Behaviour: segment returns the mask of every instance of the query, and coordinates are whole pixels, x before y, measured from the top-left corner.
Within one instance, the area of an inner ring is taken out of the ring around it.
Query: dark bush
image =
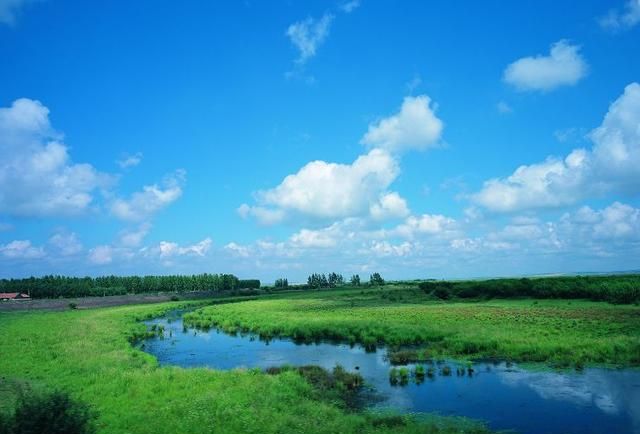
[[[237,288],[242,289],[259,289],[261,285],[261,284],[260,280],[256,279],[247,279],[243,280],[239,280],[237,284]]]
[[[93,415],[88,406],[82,403],[72,400],[67,393],[59,391],[47,393],[33,393],[23,394],[19,399],[13,417],[8,419],[5,426],[5,432],[9,434],[91,434],[96,432],[93,423]]]
[[[405,416],[400,415],[374,415],[372,421],[372,426],[377,427],[394,428],[404,426],[407,424]]]
[[[436,288],[433,292],[434,296],[435,296],[440,299],[445,300],[450,299],[451,295],[450,289],[449,289],[445,287],[441,286]]]

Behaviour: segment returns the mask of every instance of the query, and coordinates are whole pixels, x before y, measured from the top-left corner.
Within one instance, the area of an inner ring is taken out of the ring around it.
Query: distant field
[[[560,366],[595,364],[640,365],[640,307],[619,305],[581,300],[545,300],[523,299],[443,302],[419,290],[400,285],[358,290],[342,290],[307,292],[237,304],[206,307],[184,316],[187,323],[202,327],[216,325],[228,330],[249,330],[267,336],[288,336],[302,340],[310,340],[332,338],[365,344],[420,345],[429,357],[449,356],[465,358],[498,358],[532,362],[544,362]]]

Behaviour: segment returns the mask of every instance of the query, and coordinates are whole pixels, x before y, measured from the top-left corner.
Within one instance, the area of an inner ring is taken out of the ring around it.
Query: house
[[[19,300],[29,300],[31,299],[29,295],[28,294],[20,293],[0,293],[0,301]]]

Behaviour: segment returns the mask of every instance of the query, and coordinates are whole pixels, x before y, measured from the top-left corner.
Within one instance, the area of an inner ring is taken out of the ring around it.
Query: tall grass
[[[160,305],[131,306],[103,309],[50,312],[0,314],[0,329],[7,338],[0,340],[0,377],[25,379],[32,383],[68,392],[73,399],[89,404],[97,413],[96,427],[99,433],[119,434],[246,433],[405,433],[460,432],[460,425],[454,420],[447,419],[446,430],[440,432],[441,422],[419,423],[403,416],[402,423],[392,426],[387,425],[384,418],[347,411],[336,404],[314,397],[314,386],[297,372],[287,372],[274,376],[255,370],[218,371],[201,368],[187,369],[159,366],[155,358],[133,347],[130,342],[147,333],[145,325],[135,321],[157,315],[180,305],[174,302]],[[468,432],[487,432],[482,426],[475,425]],[[0,387],[0,404],[6,401]]]
[[[238,330],[255,332],[265,338],[287,336],[302,341],[338,340],[371,346],[382,345],[419,345],[419,352],[390,352],[391,361],[397,360],[399,364],[444,356],[450,356],[469,359],[483,357],[547,363],[560,366],[599,364],[640,365],[640,308],[633,306],[620,306],[587,301],[539,300],[500,300],[446,303],[431,301],[422,293],[413,294],[409,289],[390,290],[402,294],[403,299],[395,302],[382,297],[389,289],[366,291],[344,291],[331,294],[303,294],[200,309],[185,316],[185,323],[196,326],[217,326],[225,330]]]

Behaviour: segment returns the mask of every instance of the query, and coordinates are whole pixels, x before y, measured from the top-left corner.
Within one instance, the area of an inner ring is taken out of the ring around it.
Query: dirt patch
[[[136,304],[144,304],[157,303],[175,300],[176,296],[180,300],[190,300],[221,297],[221,294],[207,291],[202,292],[174,293],[138,294],[121,295],[115,296],[71,298],[47,299],[38,299],[26,301],[6,301],[0,302],[0,312],[43,310],[50,310],[57,311],[70,309],[70,304],[75,304],[76,309],[84,309],[127,305]]]

